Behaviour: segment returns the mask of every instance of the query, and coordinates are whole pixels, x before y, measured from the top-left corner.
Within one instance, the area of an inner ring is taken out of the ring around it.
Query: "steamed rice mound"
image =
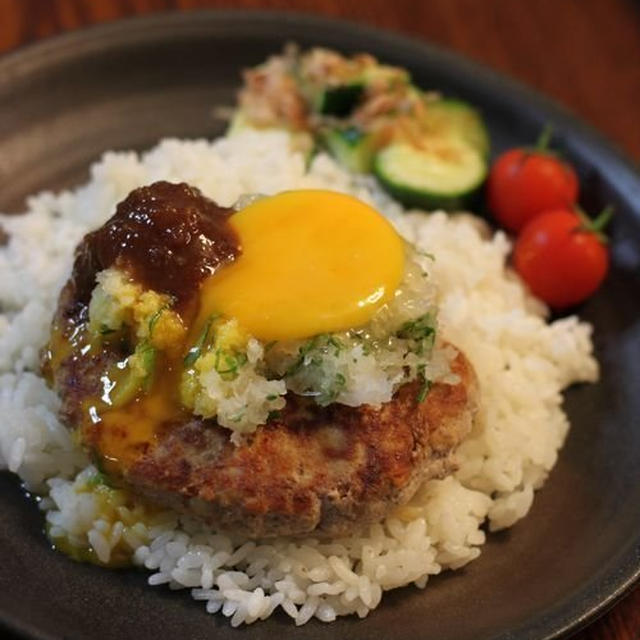
[[[424,588],[430,575],[461,567],[478,556],[485,539],[484,522],[492,531],[510,526],[527,514],[535,495],[555,463],[570,425],[561,407],[562,389],[575,382],[597,380],[598,366],[592,355],[591,327],[574,316],[546,324],[544,305],[529,296],[519,279],[504,265],[511,246],[501,231],[490,237],[472,217],[405,212],[365,177],[348,174],[323,153],[306,169],[304,155],[290,151],[289,137],[281,132],[247,132],[212,142],[165,140],[141,158],[132,153],[108,153],[92,168],[90,181],[78,190],[57,195],[46,193],[30,199],[26,215],[0,217],[11,241],[0,252],[0,466],[20,475],[28,488],[46,496],[41,502],[51,537],[105,564],[128,557],[151,572],[149,584],[191,588],[193,597],[205,602],[208,613],[222,611],[235,626],[265,618],[279,607],[301,625],[313,617],[326,622],[347,614],[365,615],[379,604],[384,591],[411,583]],[[458,448],[459,469],[453,476],[425,483],[410,502],[384,521],[352,537],[331,541],[278,539],[265,544],[215,534],[189,518],[135,504],[105,484],[57,418],[59,400],[38,374],[39,350],[46,343],[58,293],[69,274],[75,246],[86,232],[102,224],[131,189],[157,180],[186,181],[225,207],[247,192],[270,194],[293,188],[324,188],[347,192],[371,204],[391,219],[404,237],[428,255],[422,259],[437,287],[441,337],[459,346],[472,362],[479,379],[482,401],[473,434]]]

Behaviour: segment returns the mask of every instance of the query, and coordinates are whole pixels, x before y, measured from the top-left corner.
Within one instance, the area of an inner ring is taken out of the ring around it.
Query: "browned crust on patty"
[[[424,479],[444,476],[452,470],[454,449],[470,430],[477,400],[477,387],[474,373],[467,359],[459,352],[451,367],[461,380],[457,385],[435,383],[426,398],[420,405],[416,401],[418,383],[405,384],[391,401],[378,408],[367,406],[354,408],[336,404],[326,408],[320,408],[308,400],[289,394],[281,417],[261,427],[237,447],[230,441],[228,430],[197,419],[181,424],[168,426],[156,446],[122,474],[126,483],[153,500],[196,515],[215,527],[253,537],[308,534],[332,536],[347,534],[359,525],[377,521],[385,517],[392,508],[409,500]]]

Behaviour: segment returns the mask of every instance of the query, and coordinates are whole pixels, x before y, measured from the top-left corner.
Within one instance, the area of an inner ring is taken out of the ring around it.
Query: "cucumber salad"
[[[326,150],[341,164],[351,171],[374,174],[386,191],[403,204],[428,209],[438,208],[453,210],[467,206],[487,177],[490,144],[488,132],[480,112],[465,102],[416,87],[406,69],[382,64],[369,54],[357,54],[349,58],[329,49],[316,48],[303,52],[291,44],[281,53],[244,72],[244,84],[230,129],[232,133],[248,126],[255,128],[284,128],[291,132],[295,144],[310,155],[317,149]]]

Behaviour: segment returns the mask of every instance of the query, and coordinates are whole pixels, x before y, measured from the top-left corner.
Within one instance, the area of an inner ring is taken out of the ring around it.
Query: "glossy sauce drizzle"
[[[117,206],[116,213],[103,227],[87,235],[77,250],[72,276],[62,293],[50,340],[43,363],[45,375],[61,393],[77,436],[106,463],[107,470],[117,472],[130,465],[154,443],[156,435],[185,416],[178,396],[184,351],[194,339],[193,330],[188,332],[184,345],[178,345],[170,358],[166,353],[157,353],[152,388],[121,407],[110,407],[108,387],[119,384],[117,375],[109,379],[103,363],[104,350],[110,353],[110,371],[118,371],[113,362],[121,361],[122,371],[126,371],[126,355],[108,336],[98,341],[89,334],[87,309],[98,271],[114,266],[123,270],[144,287],[172,296],[175,308],[188,328],[198,311],[198,292],[202,281],[240,254],[239,240],[227,220],[234,210],[220,207],[189,185],[157,182],[135,190]]]
[[[201,194],[199,190],[184,183],[177,184],[161,181],[132,191],[117,207],[116,212],[101,228],[86,236],[76,256],[74,271],[79,297],[86,300],[93,288],[95,273],[114,265],[129,272],[135,280],[147,288],[171,295],[180,307],[189,301],[197,291],[203,279],[211,275],[222,265],[235,259],[240,252],[239,239],[228,223],[229,216],[234,213],[234,209],[221,207]]]

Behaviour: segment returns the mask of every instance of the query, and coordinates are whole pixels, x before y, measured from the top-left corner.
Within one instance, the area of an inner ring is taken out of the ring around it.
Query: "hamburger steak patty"
[[[111,480],[157,502],[198,517],[219,530],[255,537],[308,534],[334,536],[351,533],[358,526],[381,520],[397,506],[408,502],[424,479],[443,477],[454,468],[453,454],[458,444],[469,433],[477,404],[477,384],[473,368],[460,351],[452,362],[452,370],[458,377],[457,384],[434,383],[425,399],[419,403],[420,382],[403,384],[390,401],[377,408],[366,405],[352,407],[335,403],[321,408],[310,399],[288,392],[285,409],[236,444],[230,440],[230,432],[212,420],[199,419],[175,402],[178,411],[156,419],[151,428],[136,435],[131,444],[127,439],[136,428],[138,399],[106,422],[94,413],[103,392],[103,373],[127,355],[109,342],[86,346],[85,338],[90,290],[97,271],[116,264],[135,274],[142,271],[136,260],[161,260],[165,273],[190,264],[198,276],[233,258],[235,250],[225,225],[227,213],[186,185],[157,184],[132,192],[102,229],[87,235],[77,250],[73,272],[60,297],[50,344],[43,361],[43,373],[62,398],[61,417]],[[115,436],[128,443],[127,455],[116,458],[105,443]],[[161,226],[171,220],[171,252],[149,244],[166,235]],[[160,365],[158,398],[166,394],[172,368]],[[121,233],[122,241],[114,243],[113,234]],[[180,281],[177,271],[169,284]],[[177,234],[175,228],[192,231]]]
[[[229,431],[208,420],[186,415],[182,421],[164,424],[155,437],[153,446],[144,447],[134,461],[120,460],[116,469],[107,467],[109,477],[154,501],[194,515],[221,530],[256,537],[309,534],[331,536],[346,535],[360,525],[378,521],[411,498],[423,480],[445,476],[454,469],[454,449],[470,431],[478,397],[476,376],[467,358],[459,351],[451,366],[460,381],[456,384],[435,383],[424,401],[418,404],[419,382],[404,384],[389,402],[378,408],[367,406],[352,407],[336,404],[321,408],[311,400],[289,392],[285,409],[238,445],[231,442]],[[83,402],[100,393],[100,376],[110,358],[106,353],[91,359],[69,359],[60,366],[54,379],[63,401],[61,416],[72,429],[82,421]],[[99,426],[79,431],[83,442],[93,459],[104,468]]]
[[[194,419],[168,429],[158,446],[123,473],[128,484],[151,499],[194,514],[220,529],[238,532],[251,537],[310,534],[332,536],[347,535],[360,525],[382,520],[396,505],[407,503],[424,479],[442,477],[453,470],[453,450],[470,431],[477,398],[475,375],[467,359],[460,352],[452,365],[461,380],[457,385],[435,384],[424,402],[416,404],[419,383],[409,383],[400,388],[392,400],[378,408],[367,406],[353,407],[337,404],[322,408],[308,400],[290,393],[280,417],[261,427],[237,447],[230,441],[228,431],[216,425]]]

